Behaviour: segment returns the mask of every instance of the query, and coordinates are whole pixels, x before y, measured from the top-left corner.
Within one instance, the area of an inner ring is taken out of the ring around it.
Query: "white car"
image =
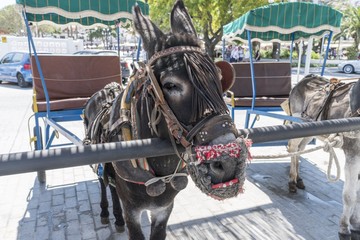
[[[359,72],[360,70],[360,60],[345,60],[347,61],[343,61],[339,64],[338,65],[338,69],[343,72],[348,74],[350,73]]]

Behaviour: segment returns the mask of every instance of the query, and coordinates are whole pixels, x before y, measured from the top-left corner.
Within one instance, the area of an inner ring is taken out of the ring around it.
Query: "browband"
[[[177,53],[194,52],[200,53],[204,54],[205,53],[201,48],[192,46],[175,46],[155,53],[149,60],[147,64],[150,66],[154,64],[154,62],[158,60],[160,58],[173,54]]]

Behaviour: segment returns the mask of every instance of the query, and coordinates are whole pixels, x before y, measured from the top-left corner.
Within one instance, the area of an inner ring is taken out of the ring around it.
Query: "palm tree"
[[[358,49],[358,47],[360,43],[360,7],[349,6],[347,10],[343,12],[344,14],[341,27],[342,36],[348,38],[350,37],[354,39],[354,48]]]

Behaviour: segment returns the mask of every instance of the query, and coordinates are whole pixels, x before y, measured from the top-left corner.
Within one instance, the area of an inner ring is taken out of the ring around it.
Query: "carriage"
[[[254,126],[257,117],[250,121],[251,115],[259,116],[259,115],[276,117],[282,119],[283,117],[279,115],[275,116],[269,112],[277,112],[285,110],[281,105],[289,96],[291,88],[296,84],[297,80],[292,78],[291,66],[293,61],[293,48],[298,42],[300,51],[298,63],[298,70],[300,67],[302,47],[302,41],[312,41],[314,39],[327,38],[327,46],[321,71],[321,77],[324,74],[331,38],[340,32],[340,26],[342,13],[328,6],[303,2],[288,2],[284,3],[272,4],[252,10],[232,22],[224,26],[223,50],[226,42],[237,41],[248,44],[250,53],[253,52],[253,42],[267,42],[288,43],[290,52],[289,61],[272,61],[266,60],[258,62],[254,62],[252,53],[249,62],[232,64],[237,74],[235,83],[224,100],[227,102],[233,118],[237,110],[246,110],[245,128]],[[295,122],[301,122],[301,119],[289,118],[286,117],[283,119]]]
[[[28,33],[29,51],[31,55],[31,67],[33,75],[33,85],[34,93],[32,106],[34,113],[35,122],[31,139],[36,150],[75,145],[79,146],[83,145],[83,134],[72,129],[65,123],[82,121],[82,114],[85,102],[97,91],[103,88],[107,84],[113,82],[121,83],[120,54],[120,28],[130,24],[132,5],[138,4],[145,14],[149,13],[148,5],[142,2],[130,1],[124,1],[102,2],[92,6],[91,1],[77,2],[57,2],[51,3],[39,1],[17,1],[17,5],[22,9],[22,13]],[[54,54],[38,54],[31,32],[31,26],[39,26],[43,24],[49,24],[59,27],[75,28],[76,32],[79,25],[85,30],[101,27],[105,28],[112,27],[116,29],[118,40],[118,56],[111,56],[103,55],[99,56]],[[43,183],[47,180],[45,170],[38,170],[38,180]],[[59,141],[55,140],[61,136],[64,138]]]

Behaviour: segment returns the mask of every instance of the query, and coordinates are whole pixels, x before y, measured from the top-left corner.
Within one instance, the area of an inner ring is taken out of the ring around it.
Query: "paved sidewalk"
[[[343,180],[333,183],[328,183],[324,172],[327,167],[328,156],[321,151],[305,155],[306,160],[301,162],[301,172],[307,188],[297,194],[289,194],[287,190],[287,182],[290,158],[270,160],[252,160],[247,169],[247,180],[245,186],[245,193],[235,198],[223,201],[216,201],[201,193],[190,180],[188,187],[177,196],[174,209],[169,221],[168,230],[168,239],[192,239],[196,240],[239,239],[315,239],[337,239],[338,223],[342,209],[341,196]],[[36,173],[29,173],[0,177],[0,239],[9,240],[49,239],[56,240],[80,240],[127,239],[126,233],[116,233],[111,214],[111,224],[103,226],[100,222],[100,192],[97,179],[88,166],[47,171],[47,186],[40,186],[36,179]],[[31,89],[19,89],[16,85],[0,84],[0,133],[0,153],[31,151],[28,139],[28,119],[31,115]],[[285,151],[285,147],[269,147],[265,148],[252,148],[252,155]],[[144,232],[149,233],[149,221],[146,212],[143,219]],[[243,126],[241,113],[237,112],[236,121],[238,128]],[[265,119],[261,119],[270,124],[282,124]],[[339,157],[343,162],[343,156],[340,152]]]

